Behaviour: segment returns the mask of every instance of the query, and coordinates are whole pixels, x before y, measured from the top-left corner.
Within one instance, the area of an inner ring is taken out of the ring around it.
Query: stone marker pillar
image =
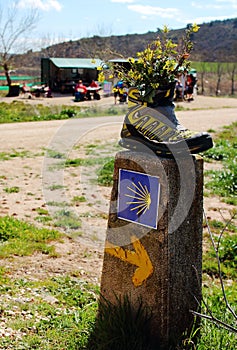
[[[194,320],[190,310],[198,310],[199,306],[197,301],[201,301],[202,238],[203,196],[203,162],[201,157],[197,156],[176,157],[176,159],[163,158],[140,152],[122,151],[117,154],[115,159],[114,178],[111,199],[101,284],[101,294],[111,302],[115,302],[116,297],[129,295],[132,303],[136,304],[140,296],[144,304],[150,307],[152,311],[151,332],[153,340],[160,344],[160,349],[168,349],[169,344],[175,344],[185,331],[190,331]],[[157,227],[153,228],[133,222],[118,218],[118,208],[119,168],[158,177],[160,186],[157,219]]]

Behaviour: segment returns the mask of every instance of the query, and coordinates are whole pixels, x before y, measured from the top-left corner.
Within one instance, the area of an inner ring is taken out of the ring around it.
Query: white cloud
[[[217,2],[226,3],[230,3],[234,5],[237,5],[237,0],[214,0]]]
[[[228,6],[233,7],[235,10],[237,7],[237,0],[216,0],[217,2],[222,3],[223,3],[223,7],[226,6],[224,7]]]
[[[179,9],[175,8],[163,8],[150,6],[136,5],[128,5],[128,9],[135,12],[139,13],[143,16],[158,16],[164,18],[173,18],[179,15],[180,15],[180,13]]]
[[[135,0],[111,0],[112,3],[131,3],[135,2]]]
[[[25,8],[29,7],[34,8],[45,11],[49,11],[53,9],[54,10],[61,11],[62,7],[62,6],[59,1],[55,0],[44,0],[46,1],[40,0],[20,0],[18,4],[19,7]]]
[[[203,3],[201,4],[197,2],[191,2],[191,6],[194,8],[199,9],[221,9],[225,6],[221,5],[216,5],[213,3],[209,3],[203,4]]]
[[[204,9],[218,9],[216,10],[225,9],[226,11],[227,7],[232,8],[237,8],[237,0],[215,0],[205,3],[201,3],[193,1],[191,2],[191,6],[194,8],[206,10]]]

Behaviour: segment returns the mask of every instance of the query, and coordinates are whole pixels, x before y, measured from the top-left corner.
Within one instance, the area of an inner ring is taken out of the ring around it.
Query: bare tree
[[[61,55],[60,46],[59,44],[65,42],[66,40],[64,36],[57,36],[57,38],[54,34],[48,33],[41,38],[39,44],[41,49],[42,57],[57,57]]]
[[[198,72],[200,76],[201,88],[201,93],[203,96],[205,92],[204,81],[205,76],[206,72],[206,62],[201,62],[200,67],[200,68],[199,72]]]
[[[4,10],[0,6],[0,65],[3,69],[7,80],[8,86],[11,86],[11,79],[9,71],[10,71],[12,61],[15,54],[23,52],[27,50],[27,37],[32,31],[35,27],[37,22],[39,19],[39,15],[37,10],[31,9],[25,13],[21,17],[19,14],[19,9],[16,2],[13,2],[8,8]]]
[[[231,82],[231,90],[230,94],[233,96],[235,93],[235,81],[237,69],[237,64],[235,63],[228,63],[227,66],[227,71],[229,78],[230,76]]]
[[[222,63],[220,61],[219,63],[218,61],[216,70],[217,76],[216,91],[216,95],[217,97],[220,93],[220,85],[222,76],[224,72],[224,68]]]

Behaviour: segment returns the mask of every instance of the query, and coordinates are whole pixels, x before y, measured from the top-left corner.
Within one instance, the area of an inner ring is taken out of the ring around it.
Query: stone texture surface
[[[135,250],[130,238],[135,235],[144,247],[148,254],[153,266],[153,273],[140,286],[135,287],[132,281],[133,274],[137,267],[105,252],[104,256],[101,286],[101,294],[108,300],[115,302],[115,296],[129,295],[134,307],[141,296],[144,303],[152,309],[151,333],[155,343],[159,343],[162,349],[167,349],[170,344],[175,343],[185,330],[189,330],[193,323],[193,317],[189,310],[195,310],[199,308],[197,301],[201,299],[202,242],[203,178],[203,162],[201,157],[188,155],[183,157],[179,156],[174,159],[157,157],[151,154],[123,151],[116,154],[114,173],[114,180],[111,197],[107,234],[106,240],[114,245],[130,250]],[[126,169],[159,176],[161,187],[158,214],[158,224],[157,229],[151,229],[134,223],[130,223],[117,218],[118,177],[119,169]]]

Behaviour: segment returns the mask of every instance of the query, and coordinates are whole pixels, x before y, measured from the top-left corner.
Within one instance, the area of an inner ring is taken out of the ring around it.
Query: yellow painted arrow
[[[105,252],[109,254],[118,258],[123,261],[134,265],[138,267],[135,272],[132,278],[133,283],[135,287],[142,285],[145,280],[153,273],[153,267],[150,259],[144,247],[138,239],[134,236],[132,236],[131,241],[134,247],[134,251],[128,250],[118,246],[116,246],[107,241],[106,243]]]

